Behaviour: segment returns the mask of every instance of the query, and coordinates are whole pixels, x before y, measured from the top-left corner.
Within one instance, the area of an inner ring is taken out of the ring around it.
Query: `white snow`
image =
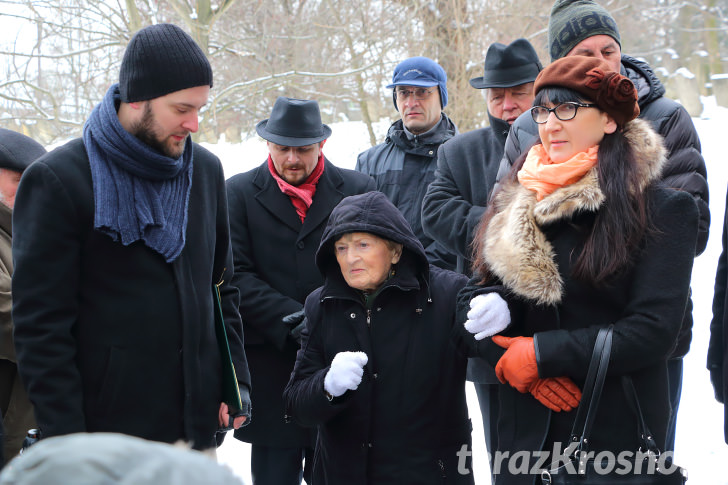
[[[717,107],[713,97],[703,98],[705,110],[701,117],[693,120],[701,138],[703,154],[707,165],[711,190],[711,231],[707,249],[695,262],[692,280],[694,308],[694,335],[690,352],[685,359],[682,399],[679,411],[675,458],[676,463],[688,469],[690,484],[715,484],[728,485],[728,478],[723,467],[728,463],[728,447],[723,440],[723,406],[716,402],[705,365],[708,342],[714,279],[717,261],[721,251],[721,239],[728,179],[728,167],[725,150],[719,145],[728,123],[728,109]],[[357,154],[369,147],[367,130],[361,122],[331,123],[333,133],[324,149],[326,156],[336,165],[347,168],[354,168]],[[221,158],[227,176],[253,168],[265,160],[267,153],[264,141],[257,137],[252,137],[238,145],[222,144],[205,146]],[[483,438],[481,416],[473,388],[469,383],[467,388],[469,408],[474,427],[473,438],[474,469],[476,484],[489,484],[489,469]],[[234,439],[231,432],[218,450],[218,460],[232,468],[246,483],[250,483],[250,446]],[[388,122],[377,124],[378,141],[382,140]]]
[[[690,70],[685,67],[681,67],[675,71],[674,75],[678,75],[683,77],[687,79],[691,79],[695,78],[695,76]]]

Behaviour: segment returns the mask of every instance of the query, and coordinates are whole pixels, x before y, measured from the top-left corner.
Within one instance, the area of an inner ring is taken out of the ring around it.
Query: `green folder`
[[[222,374],[222,401],[228,405],[228,409],[230,417],[236,417],[244,414],[242,408],[242,403],[235,370],[231,355],[223,316],[220,292],[220,286],[224,283],[221,280],[220,283],[213,285],[213,291],[215,302],[215,331],[221,358]]]

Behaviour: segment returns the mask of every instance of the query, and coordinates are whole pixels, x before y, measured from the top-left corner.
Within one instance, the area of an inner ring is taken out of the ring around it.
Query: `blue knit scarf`
[[[189,197],[192,178],[192,143],[188,138],[182,156],[177,159],[170,158],[156,151],[125,130],[119,121],[116,107],[120,97],[118,83],[109,89],[101,103],[94,108],[83,129],[83,138],[90,163],[95,203],[94,229],[109,235],[113,240],[128,245],[139,240],[171,262],[179,256],[185,244]]]

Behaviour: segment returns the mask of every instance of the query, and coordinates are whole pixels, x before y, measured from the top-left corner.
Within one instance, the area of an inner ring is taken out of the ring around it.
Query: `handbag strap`
[[[647,425],[643,415],[636,390],[631,376],[622,376],[622,385],[629,404],[637,418],[639,440],[641,444],[641,449],[645,451],[651,452],[659,456],[660,451],[654,438]]]
[[[571,441],[580,443],[573,451],[586,451],[588,441],[599,403],[608,367],[612,341],[613,325],[600,329],[596,339],[582,395],[582,403],[586,404],[577,407],[577,412],[571,434]]]

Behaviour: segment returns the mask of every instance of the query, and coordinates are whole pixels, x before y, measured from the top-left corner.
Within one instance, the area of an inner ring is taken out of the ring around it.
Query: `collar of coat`
[[[491,202],[496,213],[490,221],[485,235],[483,256],[491,270],[510,291],[528,300],[547,305],[558,304],[562,299],[563,281],[556,263],[553,248],[541,229],[543,225],[572,218],[577,212],[597,212],[605,198],[599,186],[596,166],[575,183],[558,189],[537,202],[535,193],[516,182],[506,182]],[[659,179],[667,154],[660,137],[645,121],[637,119],[625,125],[625,135],[634,152],[638,168],[638,174],[634,190],[641,192],[654,180]]]

